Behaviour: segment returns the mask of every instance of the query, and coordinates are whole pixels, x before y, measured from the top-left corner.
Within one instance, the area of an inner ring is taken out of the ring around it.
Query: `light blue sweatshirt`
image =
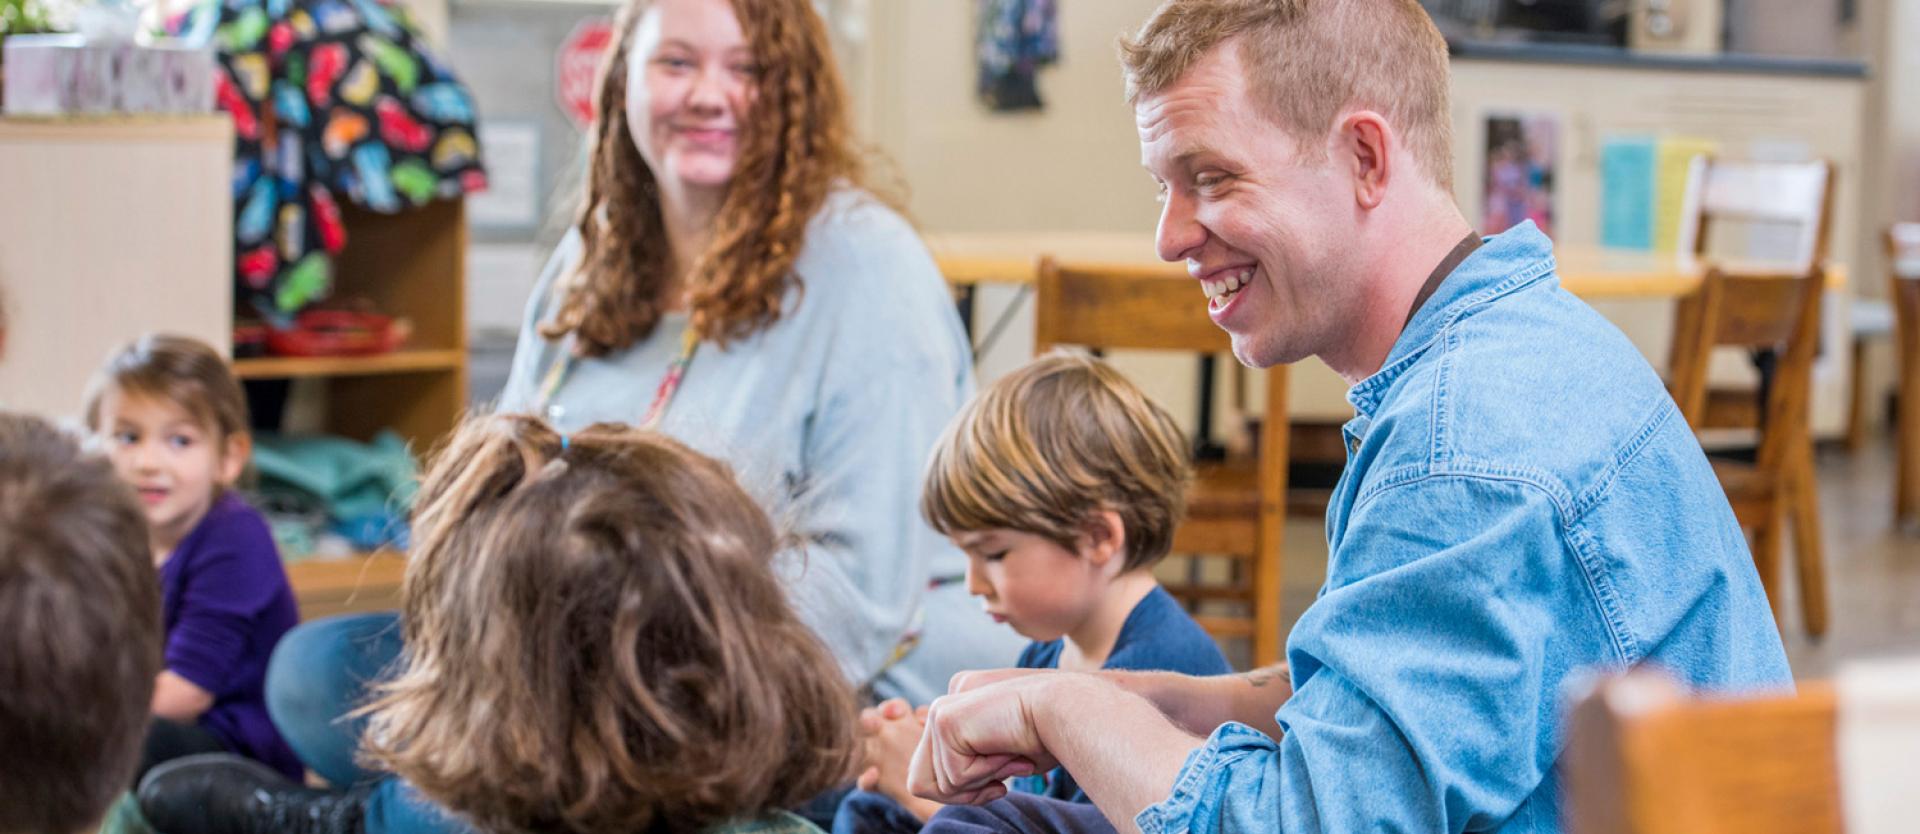
[[[904,219],[861,191],[835,193],[811,223],[795,268],[804,288],[790,292],[779,322],[724,349],[710,342],[700,346],[658,428],[704,453],[725,461],[776,520],[804,544],[776,558],[799,614],[819,634],[855,685],[872,684],[877,695],[923,703],[942,692],[956,670],[1011,666],[1025,642],[1009,629],[993,623],[958,581],[929,590],[930,580],[963,576],[966,556],[923,522],[918,509],[924,465],[939,434],[973,392],[970,351],[946,286],[926,248]],[[686,314],[668,314],[648,337],[621,353],[578,362],[543,414],[565,432],[601,421],[636,423],[642,419],[689,323]],[[536,330],[555,310],[554,287],[576,264],[582,244],[570,234],[551,258],[530,301],[500,410],[533,411],[544,376],[561,355],[562,343],[544,340]],[[922,627],[924,633],[914,651],[894,666],[888,662],[906,634]]]

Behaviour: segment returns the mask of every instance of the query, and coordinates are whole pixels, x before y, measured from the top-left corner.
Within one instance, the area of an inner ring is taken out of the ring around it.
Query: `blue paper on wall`
[[[1602,246],[1615,249],[1649,250],[1653,248],[1654,238],[1656,144],[1652,137],[1621,137],[1607,140],[1602,149],[1600,163],[1601,185],[1601,222],[1600,239]]]

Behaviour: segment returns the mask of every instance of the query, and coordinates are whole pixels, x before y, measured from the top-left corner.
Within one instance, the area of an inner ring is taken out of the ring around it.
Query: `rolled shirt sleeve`
[[[1557,814],[1549,781],[1558,747],[1557,698],[1561,682],[1578,666],[1623,657],[1596,606],[1578,550],[1570,544],[1559,506],[1547,491],[1518,479],[1450,475],[1425,477],[1382,490],[1356,507],[1336,544],[1324,593],[1297,625],[1288,645],[1296,692],[1275,715],[1284,735],[1277,741],[1236,723],[1222,726],[1186,761],[1171,796],[1135,818],[1145,834],[1355,831],[1454,832],[1501,827],[1518,814]]]

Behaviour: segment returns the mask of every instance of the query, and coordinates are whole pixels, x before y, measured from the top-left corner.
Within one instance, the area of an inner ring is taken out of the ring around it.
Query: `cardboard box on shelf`
[[[163,44],[141,45],[126,41],[97,41],[75,34],[19,35],[5,39],[4,107],[8,115],[48,115],[131,113],[174,114],[205,114],[213,111],[216,67],[212,49]]]

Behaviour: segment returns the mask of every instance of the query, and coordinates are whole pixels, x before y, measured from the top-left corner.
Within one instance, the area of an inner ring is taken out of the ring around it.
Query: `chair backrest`
[[[1830,225],[1833,178],[1831,163],[1821,159],[1802,162],[1761,162],[1726,160],[1703,155],[1694,159],[1690,166],[1679,242],[1680,250],[1704,258],[1708,253],[1709,236],[1718,221],[1771,225],[1791,225],[1795,231],[1790,256],[1784,260],[1796,271],[1810,268],[1826,260]]]
[[[1765,408],[1765,424],[1758,459],[1763,468],[1783,460],[1784,445],[1809,416],[1813,364],[1819,349],[1821,313],[1825,280],[1824,269],[1816,267],[1810,274],[1729,274],[1717,268],[1710,269],[1699,291],[1677,314],[1671,378],[1674,397],[1688,423],[1699,427],[1706,415],[1710,360],[1715,347],[1775,350],[1777,359]]]
[[[1159,268],[1122,265],[1068,264],[1043,256],[1037,272],[1035,347],[1037,355],[1064,344],[1090,348],[1188,352],[1200,354],[1231,353],[1231,338],[1206,315],[1207,302],[1197,282],[1176,265]],[[1262,420],[1261,449],[1285,450],[1287,421]],[[1286,387],[1282,378],[1269,376],[1283,383],[1267,385],[1266,404],[1268,414],[1287,414]],[[1283,481],[1275,481],[1278,490],[1284,490]]]
[[[1889,297],[1895,316],[1895,329],[1902,363],[1908,361],[1905,357],[1920,357],[1920,223],[1907,222],[1890,224],[1882,237],[1888,266]]]
[[[1834,687],[1819,683],[1801,684],[1797,695],[1736,700],[1699,698],[1687,694],[1661,673],[1644,670],[1601,681],[1579,699],[1567,718],[1567,749],[1561,761],[1567,831],[1572,834],[1835,834],[1843,832],[1838,759],[1836,753],[1837,701]]]
[[[1041,260],[1038,273],[1035,342],[1039,354],[1057,345],[1067,344],[1098,348],[1154,350],[1218,353],[1231,351],[1230,338],[1205,315],[1206,300],[1199,283],[1174,264],[1161,268],[1062,264],[1049,257]]]

